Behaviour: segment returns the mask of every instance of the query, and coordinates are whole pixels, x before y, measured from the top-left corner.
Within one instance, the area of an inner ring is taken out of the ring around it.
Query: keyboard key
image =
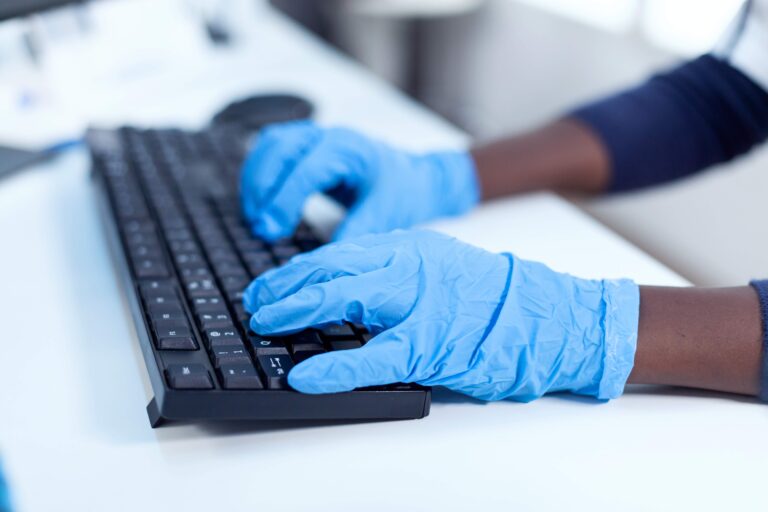
[[[131,260],[134,261],[144,259],[161,259],[162,256],[159,247],[155,246],[140,245],[136,246],[131,246],[129,249]]]
[[[150,313],[150,320],[152,321],[153,325],[157,325],[158,322],[169,321],[186,321],[186,315],[180,311],[169,312],[155,313]]]
[[[234,303],[243,301],[244,295],[244,290],[236,290],[232,291],[227,291],[226,294],[227,300]]]
[[[313,330],[307,330],[289,336],[288,338],[292,346],[293,352],[308,351],[320,351],[324,350],[322,341],[318,333]]]
[[[148,221],[142,220],[130,220],[122,225],[121,227],[124,233],[155,233],[155,231],[153,223]]]
[[[171,364],[166,370],[166,374],[170,387],[177,389],[212,389],[214,386],[209,373],[203,365],[199,364],[191,364],[187,365],[179,364]]]
[[[285,260],[289,259],[300,252],[299,248],[292,244],[290,245],[277,245],[272,247],[272,252],[276,258]]]
[[[169,246],[172,252],[175,254],[181,253],[198,252],[199,250],[197,243],[191,240],[179,241],[174,240],[169,242]]]
[[[249,285],[250,281],[248,278],[244,278],[236,277],[228,276],[230,277],[224,277],[221,282],[223,287],[225,291],[242,291]]]
[[[172,241],[187,241],[193,239],[193,235],[190,229],[180,228],[178,229],[169,229],[165,231],[165,235],[167,240]]]
[[[232,319],[228,313],[202,313],[197,316],[200,325],[202,329],[208,329],[225,328],[233,325]]]
[[[268,389],[285,389],[288,387],[287,382],[287,375],[294,365],[289,356],[287,354],[283,355],[271,355],[257,356],[261,371],[265,377]]]
[[[157,237],[154,233],[154,231],[150,232],[135,232],[126,234],[126,241],[129,246],[136,246],[140,245],[157,246],[159,245],[159,241]]]
[[[157,258],[142,258],[134,261],[134,271],[139,278],[157,278],[168,277],[169,273],[167,268],[164,262]]]
[[[334,351],[343,350],[357,349],[362,347],[362,342],[355,340],[333,340],[329,342],[330,349]]]
[[[204,313],[211,313],[209,312],[217,313],[227,309],[221,296],[210,296],[208,297],[196,297],[192,299],[193,307],[197,314]]]
[[[246,364],[222,364],[219,369],[219,374],[221,378],[223,385],[226,389],[263,389],[263,384],[254,366],[250,362]]]
[[[238,263],[239,259],[238,258],[233,250],[226,246],[218,246],[207,251],[210,261],[215,262],[221,262]]]
[[[183,314],[183,310],[180,303],[164,303],[162,304],[148,304],[147,308],[151,315],[160,315],[170,313]]]
[[[244,345],[241,343],[238,345],[229,345],[216,347],[211,350],[211,355],[214,363],[217,367],[230,364],[250,364],[251,359]]]
[[[204,259],[200,253],[195,253],[192,252],[188,253],[179,253],[174,255],[174,260],[179,268],[183,268],[194,267],[198,267],[205,263]]]
[[[250,233],[246,232],[246,236],[248,236],[248,238],[235,239],[235,244],[239,250],[243,253],[258,251],[262,251],[266,249],[266,245],[263,241],[252,238],[250,238]]]
[[[237,316],[237,319],[240,320],[244,319],[249,320],[251,316],[251,314],[246,311],[244,305],[241,303],[237,303],[239,304],[234,304],[233,307]]]
[[[213,292],[218,292],[215,282],[211,279],[199,279],[197,280],[190,280],[185,283],[185,288],[186,292],[189,297],[209,296]]]
[[[253,277],[257,277],[276,266],[273,262],[265,263],[267,262],[257,262],[255,263],[247,263],[248,270]]]
[[[238,262],[212,262],[214,271],[219,278],[232,277],[244,279],[248,277],[243,266]]]
[[[260,250],[260,251],[244,253],[242,256],[244,261],[249,264],[273,264],[273,258],[269,252]]]
[[[240,336],[233,326],[217,329],[205,329],[203,332],[208,345],[211,349],[222,346],[236,344],[241,344],[242,340]]]
[[[175,295],[175,289],[171,281],[149,280],[151,281],[145,281],[140,284],[140,289],[143,297],[147,297],[155,295]]]
[[[184,337],[163,337],[158,339],[158,348],[162,350],[198,350],[199,347],[195,339],[189,336]]]
[[[165,322],[159,322],[153,326],[156,334],[158,338],[185,337],[189,337],[193,335],[189,326],[186,322],[170,321]]]
[[[298,364],[316,355],[323,354],[325,351],[298,351],[293,354],[293,358],[296,364]]]
[[[201,265],[199,266],[193,266],[187,267],[180,269],[180,273],[185,283],[193,280],[204,279],[212,279],[212,274],[209,268],[205,265]]]
[[[251,335],[247,337],[251,349],[255,356],[276,355],[288,355],[288,348],[284,340],[277,338],[267,338],[256,335]]]
[[[327,341],[339,339],[348,339],[346,338],[356,339],[357,336],[351,325],[344,323],[343,324],[333,325],[329,325],[320,329],[322,335]]]
[[[155,305],[159,306],[166,305],[171,305],[180,304],[180,303],[175,293],[166,294],[162,294],[162,292],[157,292],[155,293],[151,292],[149,293],[143,293],[144,297],[144,300],[148,307]]]

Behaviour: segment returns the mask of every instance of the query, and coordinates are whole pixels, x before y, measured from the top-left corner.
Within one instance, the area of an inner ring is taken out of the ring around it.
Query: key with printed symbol
[[[211,353],[215,366],[229,365],[234,364],[250,364],[250,358],[244,345],[241,343],[237,345],[231,345],[219,346],[212,349]]]
[[[285,389],[288,387],[287,380],[287,375],[294,365],[291,359],[287,354],[279,355],[271,355],[257,356],[258,361],[266,382],[268,389]]]
[[[177,389],[213,389],[213,383],[209,373],[204,365],[198,364],[170,364],[166,370],[166,376],[169,382],[170,387]]]
[[[204,335],[208,345],[211,349],[222,346],[242,343],[240,336],[231,324],[230,326],[218,329],[204,329]]]
[[[134,270],[138,278],[142,278],[167,277],[169,274],[168,270],[165,264],[162,260],[155,258],[141,258],[134,261]]]
[[[168,304],[172,305],[175,304],[179,304],[178,298],[173,294],[167,294],[163,295],[159,294],[145,296],[145,302],[149,308],[154,305],[162,306]]]
[[[217,292],[217,288],[213,280],[206,278],[208,279],[190,280],[186,282],[186,288],[187,294],[191,297],[196,297],[201,296],[206,297],[212,294],[210,292]]]
[[[221,378],[223,385],[226,389],[263,389],[263,384],[254,366],[250,362],[247,364],[222,364],[219,369],[219,374]]]
[[[172,282],[167,281],[151,280],[140,283],[140,289],[143,297],[149,297],[156,295],[173,296],[175,292]]]
[[[172,321],[162,321],[157,323],[154,325],[156,334],[159,338],[174,337],[188,337],[192,335],[190,327],[186,322]]]
[[[186,321],[186,317],[184,313],[180,311],[165,311],[167,312],[150,313],[150,318],[154,326],[159,322],[178,321],[182,322]]]
[[[232,320],[229,314],[221,312],[222,313],[204,313],[197,315],[198,321],[203,329],[207,329],[224,328],[232,326]]]
[[[226,308],[223,298],[219,296],[210,296],[206,297],[196,297],[192,300],[195,313],[218,312]]]
[[[288,349],[285,341],[275,338],[266,338],[256,335],[250,335],[248,338],[250,348],[256,356],[273,355],[288,355]]]
[[[191,328],[185,317],[174,319],[156,319],[158,315],[151,315],[153,328],[157,341],[158,348],[162,350],[196,350],[199,348],[195,340],[192,335]],[[171,315],[171,313],[163,313],[166,315]]]

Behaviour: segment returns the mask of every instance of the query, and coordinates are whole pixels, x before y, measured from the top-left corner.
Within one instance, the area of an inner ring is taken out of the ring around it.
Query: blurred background
[[[720,38],[741,5],[741,0],[446,0],[343,0],[319,2],[311,0],[274,0],[275,5],[481,141],[528,130],[584,102],[631,85],[653,73],[710,50]],[[575,202],[594,216],[698,285],[727,285],[766,275],[768,246],[761,220],[768,215],[768,208],[762,198],[768,187],[768,147],[742,160],[679,183],[647,191],[605,199]]]
[[[476,138],[483,141],[528,130],[582,103],[639,82],[650,74],[709,50],[718,40],[742,3],[736,0],[446,0],[186,0],[185,17],[199,19],[209,38],[226,37],[229,23],[244,37],[249,32],[239,11],[257,4],[275,7]],[[18,127],[33,123],[41,137],[61,133],[75,124],[71,119],[98,119],[99,104],[118,101],[118,81],[140,69],[162,70],[197,44],[201,55],[212,51],[191,34],[189,25],[170,27],[153,23],[151,11],[166,10],[169,0],[97,0],[126,4],[121,21],[103,36],[103,45],[89,43],[90,68],[79,68],[58,48],[60,40],[72,41],[74,32],[93,31],[99,17],[86,7],[61,9],[0,23],[0,75],[14,78],[0,81],[0,138],[11,139]],[[749,278],[767,276],[768,246],[761,220],[768,212],[762,197],[768,188],[768,147],[737,162],[678,183],[648,191],[595,200],[572,198],[580,207],[698,285],[740,284]],[[116,86],[104,98],[83,89],[83,84],[108,78]],[[190,88],[204,89],[206,81],[224,79],[211,70],[189,74]],[[69,102],[58,102],[56,116],[39,107],[63,92],[67,91]],[[155,32],[167,43],[161,47],[148,43]],[[120,37],[131,43],[115,50],[112,41]],[[129,4],[138,18],[140,29],[130,23]],[[145,57],[139,64],[130,53],[140,50]],[[90,114],[77,111],[84,102],[93,108]],[[147,97],[156,92],[147,81]],[[163,104],[152,106],[161,113]],[[217,106],[226,98],[215,98]],[[25,115],[17,115],[21,104]]]

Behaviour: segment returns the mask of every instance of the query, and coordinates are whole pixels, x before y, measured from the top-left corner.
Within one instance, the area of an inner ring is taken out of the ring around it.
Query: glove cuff
[[[619,397],[623,392],[627,380],[633,367],[637,342],[639,315],[639,287],[632,281],[627,279],[603,281],[604,322],[603,371],[599,383],[597,398],[602,399],[611,399]]]

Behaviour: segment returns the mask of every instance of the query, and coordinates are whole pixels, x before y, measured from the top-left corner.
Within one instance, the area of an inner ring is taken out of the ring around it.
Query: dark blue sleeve
[[[585,123],[603,140],[611,160],[612,176],[609,191],[622,191],[640,188],[681,178],[745,153],[768,137],[768,93],[740,71],[715,56],[705,55],[668,72],[654,76],[643,85],[585,106],[570,114]]]

